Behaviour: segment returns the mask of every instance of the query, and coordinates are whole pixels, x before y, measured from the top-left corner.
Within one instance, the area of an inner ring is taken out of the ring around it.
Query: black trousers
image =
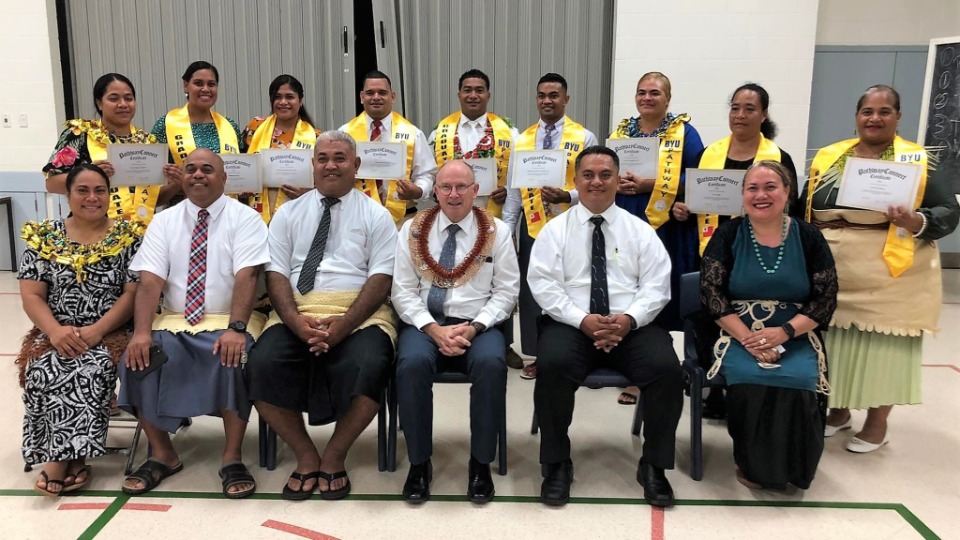
[[[518,301],[520,322],[521,352],[527,356],[536,356],[538,335],[537,320],[543,311],[534,298],[527,282],[527,273],[530,261],[530,255],[535,238],[529,237],[525,216],[521,214],[518,235],[518,261],[521,277]],[[508,343],[512,343],[512,336]]]
[[[675,434],[683,405],[683,382],[681,365],[674,351],[671,338],[668,332],[652,324],[629,333],[619,345],[607,353],[595,348],[592,340],[577,328],[558,322],[546,315],[538,320],[539,333],[537,362],[538,368],[534,394],[534,401],[541,431],[540,462],[547,464],[557,463],[570,459],[571,449],[568,429],[573,417],[575,393],[588,374],[599,366],[619,370],[634,384],[640,388],[644,415],[643,436],[643,460],[656,467],[670,469],[674,468]]]

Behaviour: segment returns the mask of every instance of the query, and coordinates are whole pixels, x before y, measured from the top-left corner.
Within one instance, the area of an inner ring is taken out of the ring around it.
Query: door
[[[404,76],[403,67],[401,63],[401,50],[400,29],[394,0],[372,0],[372,5],[377,69],[390,77],[396,97],[393,108],[397,112],[406,117],[403,80]]]

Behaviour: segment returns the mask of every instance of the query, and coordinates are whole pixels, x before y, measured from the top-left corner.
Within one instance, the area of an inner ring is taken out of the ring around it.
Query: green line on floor
[[[929,528],[914,514],[908,509],[904,505],[900,504],[896,510],[920,535],[924,537],[925,540],[940,540],[940,537]]]
[[[78,538],[78,540],[92,540],[107,524],[119,511],[130,498],[128,495],[121,493],[97,518]]]

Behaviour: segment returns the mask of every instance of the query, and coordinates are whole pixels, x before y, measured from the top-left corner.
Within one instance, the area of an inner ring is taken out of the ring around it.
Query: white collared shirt
[[[434,156],[423,132],[414,125],[415,134],[413,143],[414,145],[413,160],[411,168],[410,180],[423,190],[423,194],[420,200],[432,198],[434,181],[438,168]],[[381,141],[391,142],[390,135],[392,131],[392,113],[381,119]],[[362,115],[366,121],[368,140],[372,134],[374,120],[364,112]],[[348,134],[347,128],[349,124],[344,124],[337,130]]]
[[[339,202],[331,207],[331,224],[323,257],[316,274],[313,291],[333,291],[361,289],[369,277],[378,274],[393,275],[396,227],[387,209],[355,189],[351,189]],[[281,274],[289,280],[294,291],[324,211],[321,194],[315,189],[298,198],[284,203],[272,218],[269,233],[270,260],[267,270]]]
[[[523,216],[521,189],[508,189],[503,211],[503,219],[511,231],[515,231],[517,223]],[[566,116],[554,124],[556,129],[553,134],[551,148],[544,148],[543,145],[546,134],[546,123],[540,118],[536,135],[536,149],[558,149],[562,138],[562,131]],[[585,129],[585,140],[583,149],[599,144],[595,135],[590,131]],[[579,203],[579,195],[576,189],[569,190],[572,205]],[[513,166],[511,161],[508,171],[508,186],[513,174]],[[518,150],[515,143],[513,147],[514,153]]]
[[[462,286],[448,289],[444,303],[443,312],[448,317],[472,320],[489,327],[505,320],[510,316],[518,299],[520,278],[518,263],[510,232],[501,220],[494,218],[496,231],[490,258],[470,280]],[[391,300],[401,319],[419,329],[435,321],[427,306],[427,300],[432,283],[423,279],[413,264],[410,247],[410,234],[412,220],[402,225],[397,245]],[[474,246],[478,235],[478,224],[475,215],[471,212],[458,223],[463,231],[457,233],[456,242],[455,266],[460,264]],[[439,260],[443,245],[448,235],[447,228],[452,222],[441,210],[429,232],[428,249],[434,260]]]
[[[641,327],[650,324],[670,299],[670,280],[671,264],[668,253],[653,228],[646,222],[613,204],[601,214],[605,220],[600,229],[604,232],[610,314],[630,314]],[[556,320],[577,328],[589,312],[591,279],[592,239],[595,225],[589,220],[594,214],[581,205],[577,205],[548,222],[539,233],[532,248],[527,278],[533,296],[544,312]]]
[[[205,293],[205,314],[230,314],[235,275],[242,269],[265,264],[270,260],[267,242],[267,228],[259,214],[249,207],[229,197],[223,195],[209,206]],[[191,242],[200,207],[187,200],[156,214],[147,230],[141,247],[130,266],[133,271],[147,271],[164,279],[163,296],[164,309],[180,313],[184,312]]]

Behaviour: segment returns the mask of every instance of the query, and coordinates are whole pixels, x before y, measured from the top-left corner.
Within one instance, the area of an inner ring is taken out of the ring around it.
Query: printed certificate
[[[361,161],[356,177],[366,179],[393,180],[406,179],[407,150],[405,142],[357,142],[357,153]]]
[[[885,212],[889,206],[902,206],[913,209],[921,175],[921,168],[918,164],[908,163],[898,163],[889,161],[849,157],[839,187],[837,205]]]
[[[647,138],[607,139],[606,146],[616,152],[620,161],[619,168],[621,175],[626,172],[632,173],[638,178],[646,179],[657,178],[659,165],[659,151],[660,141],[659,137],[651,137]]]
[[[742,188],[746,170],[687,169],[685,185],[685,202],[691,213],[736,216],[742,214],[743,201]]]
[[[314,150],[304,149],[264,149],[259,152],[260,158],[262,181],[264,187],[273,188],[278,188],[285,184],[292,186],[304,188],[310,188],[314,187],[312,158]]]
[[[220,156],[224,163],[224,169],[227,177],[225,189],[225,193],[231,194],[244,193],[261,193],[262,189],[259,162],[260,158],[259,154],[222,154]]]
[[[114,174],[110,181],[111,187],[125,186],[165,185],[166,181],[163,175],[163,165],[167,163],[167,145],[161,144],[108,144],[107,149],[107,158],[114,168]]]
[[[478,196],[489,196],[497,187],[497,163],[495,158],[485,158],[483,159],[464,159],[465,163],[470,166],[473,171],[476,182],[479,186]]]
[[[567,155],[566,150],[535,150],[531,151],[515,151],[511,154],[512,174],[510,181],[510,188],[531,188],[554,187],[560,189],[564,188],[566,177]]]

